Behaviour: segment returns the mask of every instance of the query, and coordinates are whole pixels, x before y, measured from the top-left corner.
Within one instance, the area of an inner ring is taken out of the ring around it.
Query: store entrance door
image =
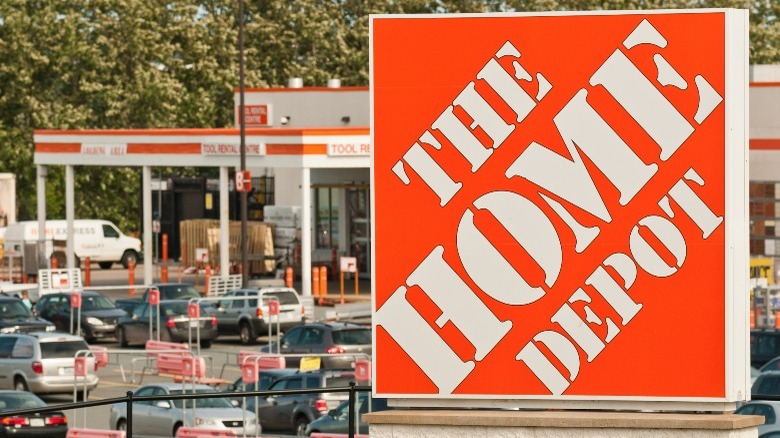
[[[366,278],[370,277],[371,267],[370,207],[369,186],[346,187],[346,204],[348,220],[348,240],[349,256],[356,257],[358,270],[361,278]]]

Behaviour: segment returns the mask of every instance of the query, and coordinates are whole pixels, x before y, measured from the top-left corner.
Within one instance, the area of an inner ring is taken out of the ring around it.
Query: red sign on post
[[[247,170],[243,171],[237,170],[235,174],[235,187],[237,192],[251,192],[252,188],[251,181],[251,173]]]
[[[82,297],[80,292],[72,292],[70,295],[70,304],[72,308],[80,308],[82,304]]]
[[[249,384],[257,382],[258,378],[258,369],[253,361],[249,359],[249,361],[242,363],[241,368],[242,375],[242,379],[244,383]]]
[[[372,162],[374,262],[374,387],[378,396],[409,398],[507,398],[570,402],[608,400],[732,403],[746,394],[747,356],[747,230],[746,53],[745,10],[698,10],[448,16],[372,16],[372,143]],[[421,77],[419,65],[436,66],[430,76]],[[712,329],[704,340],[693,325]],[[679,367],[679,363],[708,363],[706,367]],[[685,310],[696,309],[695,322]]]
[[[188,312],[188,317],[191,318],[199,318],[200,316],[200,307],[198,303],[189,303],[187,308]]]
[[[74,363],[74,375],[78,377],[84,377],[87,375],[87,371],[86,358],[84,357],[76,357]]]
[[[155,289],[151,289],[149,292],[149,297],[148,297],[150,305],[159,305],[160,301],[160,294],[159,290]]]
[[[280,309],[279,302],[277,301],[273,301],[273,300],[268,302],[269,315],[271,316],[275,316],[279,315]]]
[[[355,363],[355,378],[357,382],[371,382],[371,362],[367,360],[357,360]]]

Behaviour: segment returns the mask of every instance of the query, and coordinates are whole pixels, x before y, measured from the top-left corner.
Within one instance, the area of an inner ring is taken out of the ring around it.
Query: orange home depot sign
[[[375,266],[374,368],[376,394],[401,398],[501,398],[557,400],[732,402],[747,395],[746,116],[746,11],[729,10],[651,12],[371,17]]]

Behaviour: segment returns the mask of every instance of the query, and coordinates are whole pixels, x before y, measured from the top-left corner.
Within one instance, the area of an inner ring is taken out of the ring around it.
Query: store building
[[[340,87],[337,80],[330,81],[327,87],[303,87],[299,79],[291,79],[287,88],[249,89],[245,92],[247,167],[251,171],[255,191],[250,197],[249,220],[267,220],[263,212],[267,206],[300,208],[296,235],[288,240],[299,244],[301,276],[305,293],[310,293],[310,267],[319,264],[327,264],[340,255],[357,257],[361,276],[368,275],[371,269],[370,196],[370,108],[368,87]],[[234,168],[239,166],[239,129],[168,129],[164,130],[111,130],[65,131],[39,130],[35,132],[35,163],[39,169],[39,194],[43,191],[46,165],[66,165],[66,216],[73,217],[72,177],[78,166],[102,165],[113,166],[138,166],[143,168],[143,230],[151,230],[153,166],[202,166],[219,168],[221,177],[206,188],[220,199],[230,199]],[[780,156],[780,68],[776,66],[754,66],[751,70],[750,103],[750,239],[751,257],[770,259],[775,273],[780,259]],[[230,202],[216,202],[210,215],[226,223],[230,216]],[[144,248],[153,248],[151,233],[144,233]],[[236,89],[234,104],[236,125],[238,121],[239,95]],[[45,218],[45,205],[38,204],[39,218]],[[151,264],[147,264],[145,275],[151,276]],[[227,227],[224,223],[221,230],[227,235]],[[165,181],[155,181],[159,188]]]

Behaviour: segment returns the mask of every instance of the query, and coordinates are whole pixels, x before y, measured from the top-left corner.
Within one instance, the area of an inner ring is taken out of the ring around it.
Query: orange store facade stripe
[[[42,153],[80,153],[81,149],[81,143],[36,143],[35,152]]]
[[[128,143],[127,148],[128,154],[201,154],[201,143],[161,143],[154,144]]]
[[[750,139],[749,144],[749,148],[752,150],[780,150],[780,139]]]

